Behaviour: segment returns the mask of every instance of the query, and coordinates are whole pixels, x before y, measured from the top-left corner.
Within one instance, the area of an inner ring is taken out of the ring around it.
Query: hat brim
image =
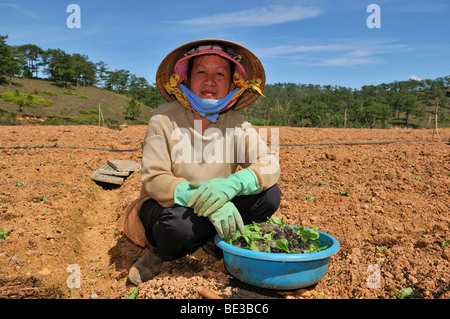
[[[175,100],[175,96],[168,94],[164,87],[169,81],[171,76],[174,72],[175,64],[182,58],[187,51],[194,47],[215,43],[232,48],[240,54],[242,58],[241,64],[245,70],[248,80],[255,79],[259,79],[261,82],[261,91],[263,91],[265,83],[265,71],[260,61],[251,51],[240,45],[234,42],[218,39],[204,39],[190,42],[183,45],[170,52],[163,60],[158,68],[156,76],[156,84],[159,91],[165,100],[169,102]],[[258,92],[254,91],[246,90],[236,102],[232,109],[237,110],[241,109],[255,102],[260,96]]]

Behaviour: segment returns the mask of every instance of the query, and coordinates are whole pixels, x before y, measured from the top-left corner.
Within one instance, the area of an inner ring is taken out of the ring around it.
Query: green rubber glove
[[[251,170],[246,168],[235,173],[226,178],[214,178],[204,182],[194,183],[190,183],[189,187],[197,190],[192,196],[188,202],[187,207],[194,207],[194,212],[199,216],[204,216],[206,217],[221,207],[227,202],[231,200],[238,195],[248,195],[257,194],[259,191],[259,187],[255,175]]]
[[[235,239],[236,235],[236,227],[242,234],[246,234],[245,233],[244,223],[241,216],[239,212],[235,206],[232,202],[226,202],[223,206],[208,216],[209,219],[214,226],[218,234],[222,239],[226,239],[230,238]]]
[[[196,189],[191,188],[188,181],[184,181],[177,185],[174,192],[174,202],[179,205],[183,206],[188,207],[188,202],[196,191]]]

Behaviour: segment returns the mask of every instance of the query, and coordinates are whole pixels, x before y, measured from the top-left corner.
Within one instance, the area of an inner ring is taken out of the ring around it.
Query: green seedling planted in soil
[[[392,287],[391,289],[394,293],[397,298],[399,299],[403,299],[411,295],[413,291],[412,288],[408,287],[406,288],[402,288],[401,292],[396,291],[395,288]]]
[[[446,240],[448,241],[442,241],[440,242],[441,246],[442,250],[443,249],[450,244],[450,240]]]
[[[9,233],[5,230],[1,228],[0,229],[0,238],[3,239],[5,239],[8,235],[9,237]]]
[[[138,288],[135,287],[132,292],[131,294],[124,298],[125,299],[136,299],[139,293],[139,292]]]

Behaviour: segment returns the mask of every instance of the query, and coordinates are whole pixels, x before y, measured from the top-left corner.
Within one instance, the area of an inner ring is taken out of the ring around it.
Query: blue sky
[[[267,83],[284,82],[341,86],[353,88],[395,81],[408,80],[411,76],[421,79],[433,79],[450,74],[450,1],[443,0],[257,0],[229,2],[208,0],[190,1],[183,0],[159,1],[49,0],[0,0],[0,34],[9,36],[7,43],[13,45],[32,43],[44,49],[59,48],[71,54],[76,53],[86,54],[91,62],[105,61],[110,70],[125,69],[138,76],[145,77],[150,84],[154,84],[157,67],[165,55],[178,46],[190,41],[203,38],[220,38],[237,42],[252,50],[261,60],[266,70]],[[69,4],[77,4],[81,10],[81,28],[68,28],[66,21],[72,12],[66,12]],[[371,3],[380,7],[380,28],[369,28],[366,21],[373,11],[367,12],[367,8]]]

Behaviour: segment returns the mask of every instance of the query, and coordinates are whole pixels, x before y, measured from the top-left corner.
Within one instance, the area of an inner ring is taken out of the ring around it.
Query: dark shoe
[[[131,283],[138,285],[151,279],[160,273],[163,260],[158,256],[154,252],[148,251],[145,255],[140,258],[131,268],[129,272],[128,277]]]

